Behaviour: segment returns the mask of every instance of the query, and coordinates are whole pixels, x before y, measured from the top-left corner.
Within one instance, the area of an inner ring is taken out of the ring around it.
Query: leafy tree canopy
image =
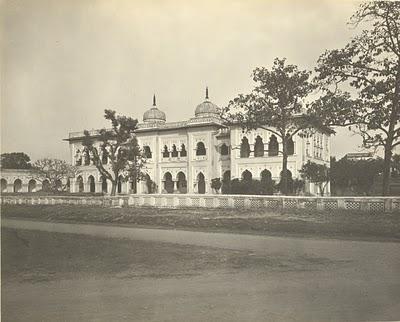
[[[30,169],[31,167],[31,163],[30,157],[26,154],[22,152],[13,152],[11,153],[5,153],[1,154],[1,168],[6,169]]]
[[[362,136],[364,146],[368,148],[375,148],[383,147],[385,154],[385,161],[383,173],[383,195],[388,192],[390,169],[390,161],[394,147],[400,144],[400,2],[394,1],[370,1],[361,4],[358,10],[351,18],[351,24],[356,27],[367,26],[342,49],[329,50],[320,56],[318,61],[316,82],[324,93],[313,105],[314,114],[324,119],[326,125],[335,126],[351,126],[353,130]]]

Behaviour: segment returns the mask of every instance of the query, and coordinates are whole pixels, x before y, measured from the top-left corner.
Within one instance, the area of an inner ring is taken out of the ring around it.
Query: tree
[[[211,180],[211,188],[215,190],[218,194],[222,186],[222,183],[220,178],[215,178]]]
[[[314,162],[308,161],[307,163],[303,165],[301,169],[299,171],[301,175],[302,178],[316,184],[319,188],[320,194],[322,197],[324,194],[325,188],[328,183],[330,179],[329,168],[324,164],[318,164]]]
[[[393,150],[400,142],[400,2],[392,1],[372,1],[361,4],[358,10],[351,18],[351,22],[355,27],[363,23],[368,24],[369,29],[364,30],[350,41],[344,48],[326,51],[319,59],[316,69],[317,75],[316,80],[323,92],[322,97],[314,103],[314,113],[324,119],[327,126],[353,126],[353,130],[361,135],[364,147],[376,149],[383,146],[384,152],[384,161],[382,194],[387,195],[389,187],[390,165]]]
[[[34,178],[39,181],[43,184],[47,179],[48,183],[48,189],[55,192],[58,191],[62,191],[66,190],[67,179],[75,177],[79,172],[78,168],[69,164],[63,160],[47,158],[43,158],[34,162],[32,167],[34,171],[32,171]]]
[[[379,158],[375,159],[353,161],[355,160],[349,160],[345,157],[337,161],[333,158],[331,161],[331,168],[330,172],[332,192],[336,194],[345,194],[368,195],[373,191],[374,183],[379,175],[382,173],[383,167],[383,160]]]
[[[22,152],[14,152],[10,153],[5,153],[1,154],[1,168],[6,169],[29,169],[31,168],[30,157],[26,154]]]
[[[284,195],[288,192],[287,177],[288,142],[297,134],[318,125],[313,115],[300,115],[303,111],[302,101],[313,91],[314,86],[310,81],[310,72],[305,70],[299,70],[297,66],[285,64],[285,59],[275,58],[271,71],[263,67],[254,69],[252,77],[257,84],[250,94],[240,94],[235,98],[229,102],[228,106],[223,110],[222,116],[229,123],[233,123],[240,124],[244,129],[249,130],[261,128],[268,131],[281,139],[282,145],[279,152],[282,156],[282,181],[280,185],[281,191]]]
[[[86,129],[84,132],[85,137],[82,144],[88,151],[91,159],[101,175],[112,183],[111,195],[115,195],[119,177],[122,173],[136,181],[141,179],[140,169],[143,165],[143,159],[142,154],[137,142],[134,132],[136,130],[138,121],[130,117],[116,115],[115,111],[106,109],[104,117],[112,123],[112,129],[101,129],[98,134],[99,145],[95,145],[94,139]],[[106,159],[108,161],[103,163]]]

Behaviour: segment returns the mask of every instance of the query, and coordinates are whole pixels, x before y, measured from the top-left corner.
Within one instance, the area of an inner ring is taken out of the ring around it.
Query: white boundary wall
[[[81,205],[149,207],[166,208],[229,208],[279,210],[290,209],[300,209],[326,211],[341,209],[355,211],[373,212],[374,213],[391,212],[400,213],[400,197],[312,197],[290,196],[268,196],[236,195],[202,195],[156,194],[128,195],[111,197],[107,196],[102,197],[80,196],[28,196],[20,194],[22,196],[1,196],[1,204],[55,205],[61,204],[70,205]]]

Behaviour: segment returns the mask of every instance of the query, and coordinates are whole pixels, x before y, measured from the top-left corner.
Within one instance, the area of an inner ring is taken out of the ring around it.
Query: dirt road
[[[120,227],[113,226],[48,223],[13,220],[2,220],[2,227],[8,227],[6,237],[14,232],[18,238],[3,241],[6,260],[15,261],[3,278],[2,307],[4,321],[353,321],[400,320],[400,243],[301,239],[214,233],[208,233]],[[50,276],[54,277],[41,280],[37,276]],[[15,257],[15,253],[22,254],[24,258]]]

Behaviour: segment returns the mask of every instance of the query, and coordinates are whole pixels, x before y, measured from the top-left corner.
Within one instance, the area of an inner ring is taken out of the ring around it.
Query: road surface
[[[183,277],[166,276],[161,278],[126,279],[93,277],[82,279],[74,278],[38,283],[19,283],[7,288],[7,294],[3,294],[3,302],[13,321],[379,321],[389,321],[400,320],[400,243],[304,239],[217,233],[192,232],[179,230],[145,229],[99,225],[52,223],[2,219],[2,227],[17,229],[88,235],[104,238],[148,241],[156,243],[168,243],[252,252],[254,255],[268,258],[276,256],[291,258],[305,257],[310,258],[322,258],[330,263],[316,269],[289,269],[285,268],[270,270],[268,266],[261,270],[238,269],[230,273],[205,270],[202,275]]]

